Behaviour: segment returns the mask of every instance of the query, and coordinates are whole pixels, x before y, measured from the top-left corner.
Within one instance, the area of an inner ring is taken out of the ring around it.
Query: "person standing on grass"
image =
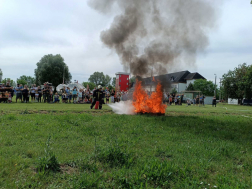
[[[102,109],[102,102],[104,102],[102,88],[101,84],[100,86],[99,84],[98,89],[94,90],[93,93],[93,101],[90,107],[90,109],[92,109],[94,105],[95,105],[98,100],[99,102],[99,109]]]
[[[196,99],[196,106],[200,105],[199,104],[199,96],[197,94]]]
[[[78,98],[77,102],[80,103],[82,102],[82,89],[80,89],[78,93]]]
[[[83,88],[82,90],[82,102],[84,103],[85,96],[85,92]]]
[[[103,97],[104,100],[105,99],[106,93],[104,89],[104,87],[102,87]],[[103,100],[103,105],[104,103],[105,105],[105,101]]]
[[[182,94],[181,97],[181,104],[179,105],[182,105],[183,101],[184,94]]]
[[[73,95],[73,103],[76,103],[77,97],[77,90],[76,86],[75,86],[72,93]]]
[[[12,97],[11,92],[9,92],[8,97],[8,103],[11,103],[12,101]]]
[[[45,92],[45,85],[42,90],[42,94],[43,100],[42,98],[43,102],[45,102],[45,95],[46,97]]]
[[[106,92],[106,104],[109,104],[110,93],[108,89]]]
[[[35,93],[35,96],[36,102],[39,102],[39,96],[38,89]]]
[[[35,86],[33,84],[31,87],[31,102],[35,102]]]
[[[59,103],[60,99],[59,101],[59,96],[57,92],[56,92],[54,96],[54,103],[58,103],[57,102]]]
[[[53,103],[53,100],[54,96],[52,91],[50,89],[50,96],[49,97],[50,103]]]
[[[212,107],[214,107],[215,106],[216,108],[216,97],[214,96],[212,100]]]
[[[67,98],[69,98],[70,92],[70,88],[68,87],[64,89],[66,90],[65,91]],[[68,100],[69,102],[69,99]]]
[[[115,93],[113,88],[111,91],[111,95],[110,93],[111,97],[111,103],[114,103],[114,97]]]
[[[39,93],[38,102],[42,103],[41,102],[42,95],[42,91],[39,85],[38,87],[38,95]]]
[[[27,100],[29,91],[26,85],[25,84],[23,91],[22,89],[23,97],[23,102],[26,103],[27,103]]]
[[[49,103],[50,101],[50,90],[48,86],[47,85],[44,91],[45,91],[45,96],[44,103],[47,102]]]
[[[196,98],[194,98],[193,101],[193,106],[195,106],[196,102]]]
[[[202,96],[200,96],[199,99],[199,106],[203,105],[202,104]]]
[[[23,85],[17,84],[17,87],[15,88],[16,92],[16,102],[17,104],[17,100],[20,99],[22,103],[22,87],[21,86]]]
[[[202,102],[203,106],[205,106],[204,101],[205,97],[203,93],[202,98]]]
[[[69,103],[71,103],[72,97],[72,92],[70,92],[68,98]]]

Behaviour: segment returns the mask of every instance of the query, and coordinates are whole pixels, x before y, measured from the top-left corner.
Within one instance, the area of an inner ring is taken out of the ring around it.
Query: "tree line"
[[[55,55],[50,54],[43,56],[40,61],[36,64],[37,68],[35,69],[34,74],[35,77],[23,75],[18,78],[17,81],[18,84],[27,85],[35,84],[38,85],[42,85],[46,82],[49,82],[56,86],[63,83],[67,84],[71,82],[72,76],[67,65],[64,61],[63,57],[59,54]],[[88,80],[90,82],[83,82],[83,85],[86,87],[88,84],[91,90],[92,89],[96,86],[99,85],[106,86],[110,87],[110,88],[115,86],[115,82],[116,78],[114,76],[113,80],[109,75],[106,75],[102,72],[96,72],[91,75],[90,76]],[[16,82],[13,80],[9,78],[2,79],[2,75],[3,75],[1,68],[0,70],[0,81],[1,83],[5,83],[10,82],[11,87],[12,86],[16,86]]]
[[[55,87],[64,82],[66,84],[70,83],[72,76],[67,65],[64,61],[63,57],[59,54],[55,55],[49,54],[42,57],[40,61],[36,64],[37,66],[34,73],[35,77],[22,75],[17,79],[17,83],[25,85],[29,85],[34,84],[41,85],[47,82],[51,82]],[[218,89],[216,86],[216,95],[218,100],[220,94],[226,101],[228,98],[241,99],[245,98],[248,99],[252,99],[252,65],[248,65],[245,63],[238,65],[234,70],[230,70],[222,76],[222,84]],[[115,87],[116,79],[115,77],[112,78],[108,75],[106,75],[102,72],[95,72],[89,77],[88,82],[82,83],[85,88],[88,84],[91,90],[96,86],[101,85],[105,87],[113,88]],[[208,81],[203,79],[193,81],[195,82],[190,84],[189,85],[186,90],[189,91],[201,91],[204,95],[209,96],[213,96],[215,89],[215,85],[212,81]],[[15,81],[9,78],[2,79],[3,73],[0,68],[0,83],[7,83],[8,80],[12,86],[16,85]],[[135,77],[131,77],[131,82],[134,82]]]
[[[252,65],[248,65],[245,63],[243,63],[234,68],[234,70],[230,70],[225,74],[222,76],[221,80],[221,84],[219,88],[216,87],[216,94],[218,100],[221,94],[221,98],[226,100],[226,102],[228,98],[230,98],[242,100],[243,98],[247,99],[251,99],[252,97]],[[187,91],[201,91],[204,95],[209,96],[213,96],[214,94],[215,89],[215,85],[212,81],[208,81],[203,79],[199,79],[199,80],[194,81],[194,84],[190,83],[187,88]]]

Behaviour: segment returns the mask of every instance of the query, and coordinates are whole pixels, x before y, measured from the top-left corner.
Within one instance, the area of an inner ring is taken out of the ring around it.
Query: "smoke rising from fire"
[[[211,1],[205,0],[118,0],[89,0],[89,5],[95,9],[103,13],[110,12],[113,7],[117,7],[123,12],[115,17],[109,29],[102,31],[100,36],[102,41],[107,47],[116,51],[126,71],[130,71],[133,75],[146,76],[153,70],[155,74],[163,74],[167,73],[167,69],[176,66],[180,66],[184,64],[193,64],[197,54],[205,49],[208,45],[208,39],[207,34],[214,26],[216,18],[216,13]]]

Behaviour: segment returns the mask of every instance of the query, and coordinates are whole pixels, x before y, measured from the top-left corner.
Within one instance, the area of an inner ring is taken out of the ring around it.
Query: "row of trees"
[[[251,99],[252,97],[252,65],[247,65],[246,63],[242,63],[244,64],[241,64],[232,71],[230,70],[229,69],[228,73],[223,75],[222,84],[222,88],[223,94],[225,98],[244,99],[242,98]]]
[[[38,66],[35,70],[35,77],[27,76],[24,75],[17,79],[17,83],[25,85],[29,85],[34,84],[41,85],[46,82],[51,82],[55,86],[57,86],[62,83],[70,83],[72,76],[70,72],[68,67],[64,61],[63,57],[59,54],[55,55],[50,54],[42,57],[40,61],[36,64]],[[83,82],[84,86],[85,86],[89,85],[92,90],[95,86],[99,85],[106,86],[111,86],[111,87],[115,86],[115,78],[112,79],[109,75],[104,75],[103,72],[96,72],[92,74],[88,80],[90,82]],[[7,83],[5,82],[10,81],[11,86],[16,85],[15,81],[11,80],[10,78],[2,79],[2,72],[0,68],[0,82]]]
[[[220,93],[222,98],[223,99],[228,100],[226,99],[230,98],[242,100],[244,98],[248,99],[252,99],[252,65],[248,65],[245,63],[242,64],[238,65],[239,66],[233,69],[235,70],[230,70],[225,74],[222,76],[222,80],[221,84],[219,88],[216,88],[216,93],[217,99]],[[202,79],[198,79],[200,80],[196,80],[193,84],[189,84],[187,88],[187,91],[201,91],[204,95],[209,96],[213,96],[214,94],[215,88],[215,84],[211,81],[204,80]]]
[[[186,90],[189,91],[200,91],[206,96],[213,96],[214,94],[215,89],[215,85],[212,81],[208,81],[204,79],[197,79],[199,80],[195,80],[194,83],[190,83],[187,88]],[[217,88],[216,95],[218,98],[219,91]]]

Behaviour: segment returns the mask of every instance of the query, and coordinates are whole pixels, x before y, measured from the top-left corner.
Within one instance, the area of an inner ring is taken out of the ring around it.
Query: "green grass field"
[[[171,106],[167,108],[166,116],[160,117],[141,115],[115,115],[107,105],[103,105],[103,110],[90,110],[89,105],[77,104],[50,104],[30,103],[26,104],[20,103],[5,104],[0,103],[0,188],[142,188],[193,188],[225,188],[229,189],[236,188],[252,188],[252,107],[224,105],[219,105],[215,108],[210,106],[201,107]]]

